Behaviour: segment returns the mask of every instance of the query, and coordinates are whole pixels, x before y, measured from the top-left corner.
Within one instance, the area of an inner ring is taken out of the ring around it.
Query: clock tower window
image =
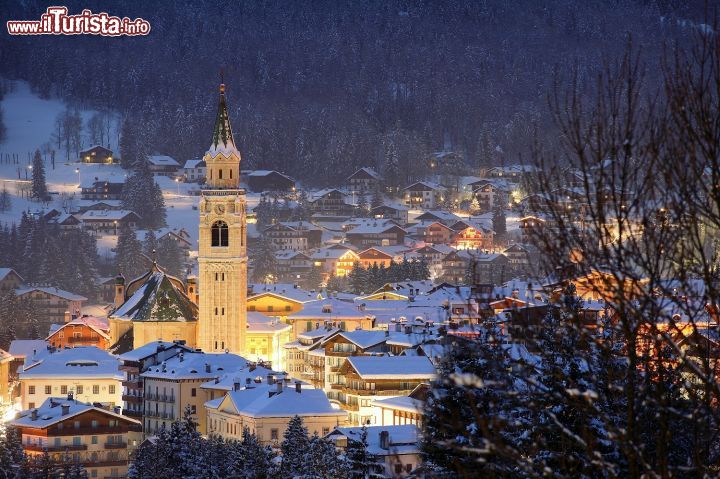
[[[228,235],[229,233],[227,224],[223,221],[216,221],[211,228],[211,247],[228,247]]]

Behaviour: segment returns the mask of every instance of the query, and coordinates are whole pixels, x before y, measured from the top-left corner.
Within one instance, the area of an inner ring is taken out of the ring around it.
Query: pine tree
[[[333,274],[327,281],[326,289],[329,291],[338,292],[344,292],[348,290],[348,283],[346,277],[338,277]]]
[[[367,270],[358,263],[356,262],[348,275],[348,281],[352,290],[355,294],[359,294],[369,292],[371,288],[370,277]]]
[[[380,187],[378,183],[373,190],[373,194],[371,198],[371,208],[376,208],[384,205],[384,198]]]
[[[504,203],[500,202],[496,202],[496,204],[493,210],[493,218],[492,216],[493,229],[495,233],[495,237],[496,241],[500,242],[504,241],[507,231],[506,220],[506,216],[505,212]]]
[[[379,459],[368,451],[367,429],[364,424],[361,429],[360,437],[356,440],[349,439],[345,454],[349,469],[349,479],[378,479],[384,477],[383,468],[379,463]]]
[[[277,275],[277,261],[274,250],[271,243],[268,239],[263,237],[259,240],[255,249],[255,253],[253,261],[253,277],[255,282],[263,283],[268,282],[273,282]]]
[[[11,197],[5,185],[3,185],[2,193],[0,191],[0,212],[4,212],[12,210],[12,202]]]
[[[38,148],[35,152],[32,163],[32,184],[31,193],[32,197],[37,199],[40,201],[46,201],[48,198],[48,191],[45,176],[45,169],[40,150]]]
[[[19,432],[16,428],[4,424],[0,424],[0,479],[20,479],[25,477],[23,473],[27,465],[27,459],[22,448],[21,439]]]
[[[307,194],[305,190],[300,192],[297,201],[297,205],[293,212],[292,219],[298,221],[309,221],[311,216],[310,211],[309,199]]]
[[[322,479],[348,479],[350,472],[350,463],[345,457],[338,455],[337,451],[334,444],[314,434],[310,440],[307,454],[305,459],[305,463],[310,472],[303,477]]]
[[[396,192],[398,191],[401,185],[401,173],[399,163],[398,155],[394,138],[391,134],[386,139],[384,163],[384,175],[386,187],[391,191]]]
[[[275,455],[269,446],[262,446],[254,433],[250,433],[249,429],[245,428],[243,431],[242,443],[239,449],[239,455],[235,457],[240,460],[235,463],[234,469],[237,476],[249,479],[268,479],[273,477],[273,459]]]
[[[136,236],[134,231],[126,223],[121,226],[118,236],[118,241],[116,249],[116,267],[119,273],[122,273],[127,279],[133,279],[144,273],[147,268],[144,260],[142,256],[142,245]]]
[[[126,182],[123,188],[122,199],[122,205],[124,209],[131,210],[138,214],[141,218],[139,222],[141,226],[150,229],[158,228],[165,226],[166,220],[165,202],[163,198],[162,191],[155,181],[145,158],[140,161],[136,162],[133,174],[127,178]]]
[[[312,266],[306,274],[302,275],[301,279],[300,284],[303,289],[312,291],[320,289],[321,284],[323,279],[322,269],[319,267]]]
[[[283,435],[284,439],[281,444],[281,450],[282,460],[280,468],[280,476],[290,478],[313,472],[308,470],[308,465],[305,459],[309,449],[310,443],[307,428],[304,426],[302,418],[295,416],[288,422],[288,426]]]
[[[157,263],[171,275],[180,278],[184,277],[185,273],[184,262],[184,255],[177,242],[174,238],[169,235],[160,241],[157,254]]]
[[[148,229],[147,233],[143,242],[143,253],[150,258],[156,258],[159,246],[157,238],[153,229]]]
[[[358,203],[357,207],[358,211],[358,215],[361,217],[367,217],[370,211],[370,206],[368,203],[367,197],[364,191],[362,191],[358,199]]]

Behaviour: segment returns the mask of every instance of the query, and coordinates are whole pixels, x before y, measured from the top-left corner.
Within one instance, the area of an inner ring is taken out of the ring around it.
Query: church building
[[[225,85],[221,83],[219,106],[210,147],[203,157],[206,167],[206,188],[202,190],[199,207],[200,216],[198,261],[199,265],[198,283],[191,279],[186,283],[167,274],[156,264],[144,275],[125,284],[125,280],[121,275],[116,279],[115,310],[110,316],[111,351],[120,353],[137,348],[151,341],[161,340],[165,341],[184,340],[188,346],[202,349],[206,352],[229,352],[243,355],[245,348],[247,323],[246,310],[247,283],[246,210],[245,191],[239,188],[240,163],[241,157],[234,141],[225,98]]]

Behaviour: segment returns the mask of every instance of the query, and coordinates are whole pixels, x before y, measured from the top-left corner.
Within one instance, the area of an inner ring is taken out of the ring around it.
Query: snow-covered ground
[[[29,179],[28,154],[51,141],[57,116],[66,108],[65,102],[55,99],[44,100],[33,94],[26,82],[14,82],[14,87],[1,102],[7,133],[6,140],[0,144],[0,156],[17,154],[20,158],[20,165],[0,163],[0,188],[5,187],[12,195],[12,211],[0,213],[0,224],[18,222],[23,211],[33,211],[44,209],[41,204],[21,198],[18,186],[25,182],[26,172]],[[89,184],[95,179],[119,179],[127,176],[129,172],[118,165],[86,164],[64,161],[64,153],[57,153],[54,170],[48,160],[46,167],[46,178],[50,192],[74,194],[79,198],[79,184]],[[192,238],[193,242],[197,240],[199,217],[197,209],[199,197],[189,195],[190,190],[198,189],[196,184],[177,182],[167,177],[157,175],[156,180],[164,193],[167,210],[167,224],[173,228],[185,228]],[[98,240],[99,253],[103,255],[116,245],[116,236],[108,236]],[[259,203],[260,196],[256,194],[248,194],[248,210]],[[84,124],[96,112],[91,110],[80,111]],[[60,195],[58,193],[48,208],[61,209]],[[117,129],[111,133],[111,149],[117,151]],[[89,145],[89,138],[84,138],[84,145]]]

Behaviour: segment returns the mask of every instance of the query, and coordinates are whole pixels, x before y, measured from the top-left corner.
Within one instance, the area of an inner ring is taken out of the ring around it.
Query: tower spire
[[[214,128],[211,148],[212,150],[235,148],[234,140],[228,115],[225,94],[224,74],[221,69],[221,81],[219,89],[220,95],[219,107]]]

